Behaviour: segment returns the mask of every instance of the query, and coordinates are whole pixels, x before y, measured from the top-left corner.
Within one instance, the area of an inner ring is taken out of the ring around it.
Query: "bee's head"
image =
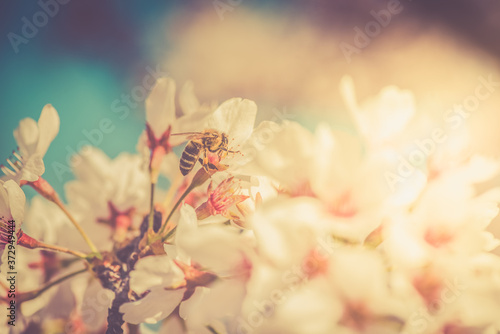
[[[223,146],[225,142],[227,143],[227,139],[223,139],[227,136],[221,132],[217,130],[213,129],[209,129],[204,131],[204,136],[203,141],[204,145],[210,149],[212,151],[218,149],[222,146]]]

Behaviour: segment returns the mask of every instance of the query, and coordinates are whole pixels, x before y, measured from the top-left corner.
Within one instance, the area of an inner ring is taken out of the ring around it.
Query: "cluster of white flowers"
[[[0,332],[51,333],[201,333],[248,333],[493,334],[500,332],[500,257],[490,253],[500,242],[486,229],[498,212],[500,188],[479,192],[476,185],[493,177],[500,169],[499,161],[469,153],[465,141],[459,148],[450,134],[437,134],[440,143],[430,142],[417,155],[411,127],[416,115],[413,94],[390,86],[363,104],[356,101],[352,80],[346,77],[341,81],[341,91],[353,118],[353,131],[339,131],[321,122],[313,133],[295,121],[263,122],[254,128],[257,106],[251,101],[234,97],[218,106],[200,105],[188,83],[178,96],[181,110],[176,110],[176,84],[169,78],[159,79],[146,102],[146,128],[137,145],[138,154],[123,153],[112,160],[97,148],[86,148],[71,166],[76,178],[66,184],[65,192],[68,203],[64,204],[42,175],[44,171],[43,156],[60,129],[57,111],[47,104],[38,120],[24,119],[14,133],[20,149],[6,163],[0,189],[0,243],[4,248],[10,242],[8,221],[15,220],[19,280],[16,293],[17,321],[15,328],[1,317]],[[7,251],[3,251],[0,272],[0,303],[8,306]],[[39,192],[24,215],[25,198],[21,186],[30,186]],[[172,149],[185,141],[192,140],[182,157]],[[179,165],[195,167],[184,177],[179,169]]]

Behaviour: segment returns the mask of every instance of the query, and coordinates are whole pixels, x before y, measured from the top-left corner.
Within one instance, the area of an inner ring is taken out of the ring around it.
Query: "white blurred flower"
[[[500,203],[500,189],[493,189],[483,194],[477,196],[466,187],[459,186],[464,180],[454,178],[450,180],[439,179],[433,182],[427,187],[409,213],[400,215],[394,215],[386,226],[384,246],[388,250],[388,255],[394,262],[406,267],[422,266],[436,258],[464,258],[492,250],[500,244],[489,232],[484,230],[498,213],[498,203]]]
[[[259,260],[254,262],[252,273],[247,286],[247,295],[244,301],[241,315],[236,320],[234,331],[248,332],[252,330],[258,333],[277,332],[310,333],[330,333],[341,314],[341,304],[336,298],[332,298],[332,286],[326,282],[326,275],[329,269],[329,259],[334,250],[327,238],[328,222],[319,202],[314,199],[302,197],[292,198],[281,197],[263,202],[250,221],[249,227],[254,231]]]
[[[384,263],[384,259],[375,251],[355,249],[340,249],[333,254],[329,271],[330,281],[336,291],[335,293],[342,303],[343,311],[338,324],[338,330],[349,329],[348,333],[367,333],[378,332],[382,327],[385,333],[399,333],[403,323],[409,312],[408,306],[412,304],[411,299],[403,299],[395,288],[390,286],[390,273]],[[366,276],[370,275],[369,281]]]
[[[435,146],[435,150],[429,156],[427,167],[430,180],[431,179],[439,177],[456,168],[459,168],[462,164],[467,164],[467,160],[472,159],[471,142],[471,135],[469,131],[465,126],[457,129],[448,130],[445,135],[447,140]],[[489,178],[489,175],[485,175],[485,178]],[[477,176],[481,174],[479,172]]]
[[[299,197],[297,198],[280,198],[264,203],[252,219],[259,255],[264,258],[253,270],[253,274],[248,285],[248,293],[239,325],[243,329],[251,328],[259,332],[273,331],[301,333],[321,333],[340,332],[344,333],[370,332],[374,328],[387,326],[387,333],[397,333],[406,315],[403,300],[388,288],[389,274],[383,263],[384,259],[377,252],[361,249],[352,249],[343,242],[334,240],[329,232],[331,221],[319,202],[311,198]]]
[[[319,125],[316,131],[316,138],[311,165],[312,172],[310,181],[312,193],[323,202],[332,220],[332,230],[335,235],[354,241],[361,242],[382,223],[384,217],[390,214],[392,210],[398,209],[391,202],[392,197],[399,195],[391,193],[383,176],[387,166],[384,160],[372,155],[364,155],[360,153],[359,143],[356,138],[350,135],[334,132],[324,125]]]
[[[319,238],[326,235],[330,229],[330,221],[320,202],[312,198],[300,197],[295,198],[279,198],[268,201],[262,205],[253,216],[250,222],[250,226],[254,232],[260,255],[275,266],[282,268],[289,268],[294,264],[303,260],[308,253],[317,245]]]
[[[176,236],[176,245],[190,260],[208,270],[220,276],[230,276],[238,274],[243,274],[248,268],[252,245],[252,238],[248,234],[240,232],[240,230],[231,226],[222,226],[215,224],[210,224],[198,226],[198,221],[194,209],[188,205],[181,207],[181,215]]]
[[[393,201],[400,193],[392,194],[384,177],[388,165],[382,157],[364,154],[358,137],[342,132],[334,132],[326,124],[320,124],[313,135],[294,122],[286,122],[274,132],[268,144],[257,152],[255,158],[249,165],[248,170],[261,175],[268,175],[279,182],[279,187],[293,196],[306,196],[315,197],[323,203],[325,211],[329,212],[331,220],[331,232],[340,237],[354,241],[361,242],[382,223],[383,217],[391,213],[395,206]],[[400,207],[407,205],[419,194],[415,192],[410,199],[404,201]]]
[[[244,158],[250,161],[242,167],[242,172],[256,176],[263,176],[277,181],[279,185],[294,194],[300,195],[306,193],[309,186],[311,175],[311,160],[313,157],[314,138],[312,134],[299,124],[295,122],[284,121],[281,125],[271,122],[266,121],[261,123],[254,131],[243,148]]]
[[[186,204],[182,208],[174,245],[165,245],[166,252],[174,261],[178,268],[182,269],[184,282],[175,284],[163,284],[184,288],[185,292],[180,303],[177,316],[185,322],[187,327],[195,332],[206,330],[205,326],[209,324],[216,326],[217,321],[221,321],[227,325],[237,314],[245,293],[245,285],[251,272],[252,265],[250,260],[252,251],[251,241],[248,236],[241,234],[234,227],[213,225],[213,224],[199,226],[194,209]]]
[[[348,76],[344,76],[341,80],[340,85],[340,89],[345,103],[352,115],[359,131],[365,138],[367,145],[379,148],[391,141],[399,134],[403,131],[415,114],[415,101],[412,92],[406,90],[402,90],[395,86],[389,86],[382,89],[379,95],[370,99],[359,105],[356,99],[354,84],[352,78]]]
[[[23,182],[35,182],[44,173],[45,169],[43,158],[51,142],[55,138],[59,131],[60,120],[57,112],[52,105],[48,104],[44,106],[38,121],[38,122],[30,118],[26,118],[20,121],[19,125],[14,132],[14,136],[17,142],[19,153],[13,152],[13,154],[17,160],[13,161],[7,159],[8,166],[1,165],[0,168],[4,173],[3,180],[14,179],[19,185]]]
[[[149,199],[149,176],[140,156],[127,153],[122,153],[114,159],[110,159],[100,150],[96,148],[86,147],[87,153],[81,157],[81,161],[73,163],[73,170],[77,179],[66,183],[65,188],[70,208],[83,219],[82,224],[87,231],[92,235],[99,247],[106,249],[110,247],[112,238],[118,241],[123,241],[129,230],[136,229],[144,214],[148,212]]]

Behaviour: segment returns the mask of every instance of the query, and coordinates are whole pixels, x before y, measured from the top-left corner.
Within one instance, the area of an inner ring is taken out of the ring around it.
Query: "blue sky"
[[[73,177],[69,172],[56,173],[54,162],[67,166],[69,154],[78,150],[82,142],[88,140],[86,134],[93,134],[94,143],[112,157],[123,151],[134,152],[138,136],[143,128],[144,120],[143,99],[140,95],[135,106],[127,106],[128,114],[127,118],[115,112],[118,107],[123,106],[122,95],[130,95],[134,88],[142,85],[142,79],[148,74],[147,68],[155,68],[155,57],[168,47],[153,38],[174,6],[176,2],[152,2],[142,7],[136,2],[101,1],[57,3],[58,9],[51,0],[38,2],[2,2],[0,12],[0,30],[3,37],[0,41],[0,80],[2,88],[0,103],[0,156],[3,163],[16,146],[12,133],[22,118],[29,117],[37,120],[44,105],[50,103],[58,110],[61,120],[61,129],[46,155],[46,172],[43,176],[61,193],[64,183]],[[112,124],[113,131],[101,137],[96,133],[103,119],[108,119]],[[44,10],[41,3],[50,5]]]

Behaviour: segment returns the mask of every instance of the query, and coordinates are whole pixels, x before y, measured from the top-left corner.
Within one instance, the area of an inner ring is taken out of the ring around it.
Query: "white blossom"
[[[44,173],[45,169],[43,161],[44,156],[47,151],[49,146],[59,131],[60,120],[57,112],[52,105],[48,104],[44,106],[40,116],[38,122],[30,118],[24,118],[14,132],[14,136],[18,145],[19,153],[13,152],[16,160],[12,161],[9,158],[7,161],[9,166],[2,165],[2,170],[5,175],[1,179],[6,180],[13,179],[19,184],[23,181],[35,182]]]

